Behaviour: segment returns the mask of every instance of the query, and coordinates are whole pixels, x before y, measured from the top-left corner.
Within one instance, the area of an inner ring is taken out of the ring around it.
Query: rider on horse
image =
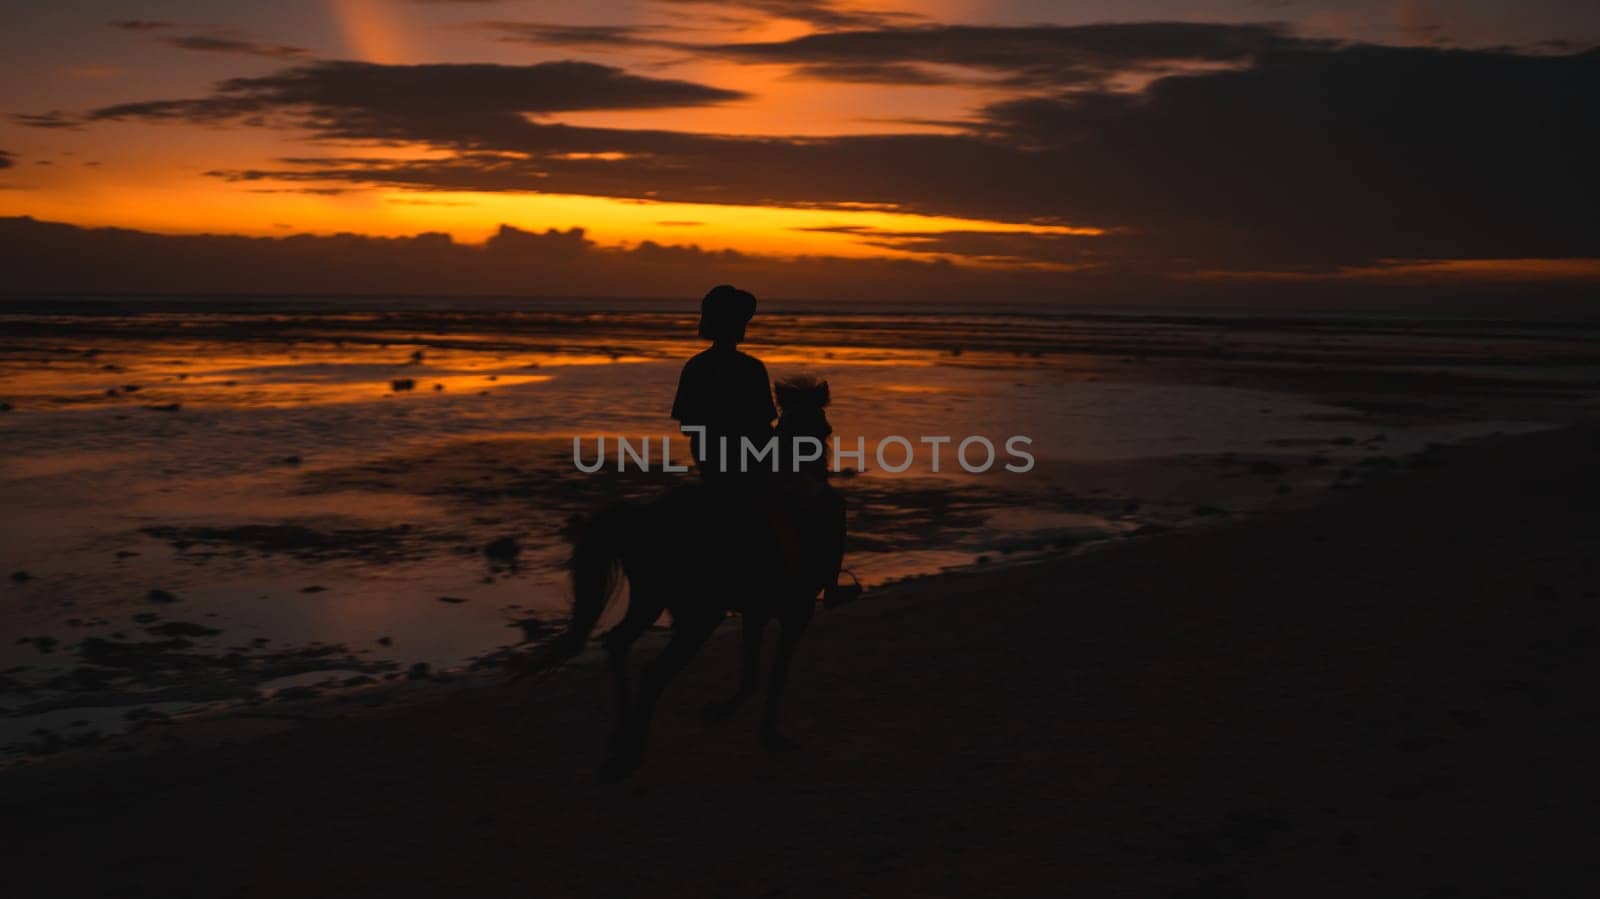
[[[828,383],[811,379],[795,379],[780,385],[779,394],[793,397],[778,425],[777,469],[757,462],[746,467],[743,440],[760,449],[774,436],[773,420],[777,415],[766,369],[761,361],[737,349],[756,308],[755,296],[726,284],[710,290],[702,300],[698,334],[713,345],[690,359],[682,370],[671,415],[691,432],[695,460],[703,481],[712,488],[714,507],[724,515],[720,525],[738,527],[741,519],[765,520],[775,533],[786,569],[831,590],[842,565],[844,526],[843,500],[826,484],[826,465],[819,460],[804,466],[790,464],[796,437],[825,440],[830,430],[821,409],[828,403]]]
[[[582,651],[624,576],[630,585],[625,613],[603,638],[616,689],[618,720],[599,773],[604,780],[624,777],[643,761],[648,725],[660,693],[733,609],[742,613],[744,661],[737,693],[704,709],[707,722],[724,721],[757,692],[763,629],[776,619],[781,633],[766,688],[760,731],[763,746],[774,751],[795,746],[778,729],[778,708],[796,645],[813,614],[817,595],[849,594],[837,586],[844,535],[844,502],[827,483],[827,470],[810,451],[800,460],[781,449],[765,469],[745,467],[745,437],[767,454],[770,442],[814,441],[812,451],[828,437],[826,381],[798,378],[780,383],[778,397],[784,408],[775,433],[772,422],[777,413],[763,363],[736,349],[756,306],[753,295],[722,285],[703,300],[700,334],[713,344],[685,364],[672,414],[687,428],[701,429],[694,442],[704,486],[671,489],[649,502],[623,501],[601,510],[578,531],[569,563],[573,592],[572,613],[564,633],[523,666],[523,673],[548,671]],[[672,638],[632,679],[629,662],[630,646],[668,611],[672,617]]]

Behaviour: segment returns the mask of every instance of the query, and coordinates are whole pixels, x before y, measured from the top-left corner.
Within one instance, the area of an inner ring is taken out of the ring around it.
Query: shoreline
[[[1576,788],[1596,749],[1586,687],[1599,672],[1596,559],[1600,535],[1588,515],[1600,493],[1599,425],[1586,425],[1441,449],[1429,466],[1337,494],[1309,509],[1131,540],[1078,556],[913,581],[821,616],[798,653],[788,727],[808,748],[774,757],[757,749],[752,716],[711,732],[696,724],[698,706],[732,688],[737,641],[714,640],[664,699],[647,768],[623,787],[596,787],[590,777],[610,715],[604,669],[577,665],[532,688],[511,684],[468,690],[387,714],[326,721],[152,755],[4,771],[8,873],[19,883],[84,881],[85,892],[275,895],[309,887],[360,896],[528,887],[553,895],[607,895],[624,889],[662,895],[1032,894],[1069,888],[1148,895],[1349,895],[1356,891],[1567,892],[1580,874],[1588,800]]]

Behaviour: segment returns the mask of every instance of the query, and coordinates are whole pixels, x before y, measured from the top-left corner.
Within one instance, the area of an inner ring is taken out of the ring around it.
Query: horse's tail
[[[630,523],[637,507],[629,502],[618,502],[578,525],[573,542],[573,553],[565,564],[573,586],[573,610],[561,635],[514,664],[515,680],[533,675],[544,675],[583,651],[622,579],[622,550]]]
[[[573,597],[570,617],[566,630],[519,666],[518,678],[547,672],[580,653],[616,591],[622,576],[622,558],[627,530],[637,509],[634,504],[624,502],[607,507],[578,527],[568,565]]]
[[[590,521],[575,542],[569,562],[569,572],[573,593],[573,603],[568,628],[561,640],[574,644],[573,653],[581,650],[616,591],[621,578],[622,555],[626,533],[636,509],[635,505],[623,502],[605,508]]]

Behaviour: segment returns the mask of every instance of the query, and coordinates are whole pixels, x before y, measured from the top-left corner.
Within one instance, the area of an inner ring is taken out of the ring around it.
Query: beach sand
[[[819,616],[799,653],[788,724],[805,749],[773,757],[758,749],[750,714],[717,731],[698,726],[698,707],[733,688],[738,641],[716,639],[663,700],[647,767],[628,783],[601,787],[592,777],[610,715],[605,671],[590,661],[543,681],[466,690],[389,713],[297,724],[259,718],[259,735],[173,727],[163,751],[71,758],[0,773],[7,895],[864,896],[1084,895],[1111,896],[1585,895],[1594,890],[1592,777],[1600,639],[1596,449],[1600,428],[1589,425],[1438,450],[1418,469],[1383,474],[1308,509],[1128,540],[1071,558],[912,581]]]

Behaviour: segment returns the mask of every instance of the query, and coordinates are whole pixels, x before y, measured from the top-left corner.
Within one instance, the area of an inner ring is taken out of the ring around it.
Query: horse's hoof
[[[775,731],[764,731],[761,736],[762,745],[765,750],[773,753],[794,751],[802,748],[800,743],[784,736]]]

